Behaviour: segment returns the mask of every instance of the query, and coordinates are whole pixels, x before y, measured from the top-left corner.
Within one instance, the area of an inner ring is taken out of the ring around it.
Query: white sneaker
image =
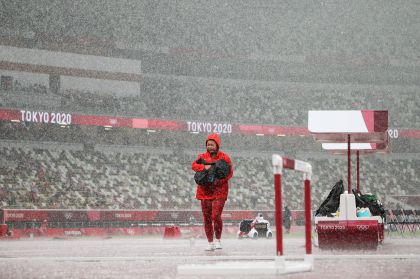
[[[207,251],[214,251],[215,249],[215,244],[213,243],[209,243],[206,249],[204,250]]]
[[[216,250],[217,249],[222,249],[221,242],[220,241],[216,241],[214,246]]]

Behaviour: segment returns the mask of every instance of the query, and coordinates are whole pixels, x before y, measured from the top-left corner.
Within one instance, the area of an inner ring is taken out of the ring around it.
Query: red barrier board
[[[379,237],[379,225],[377,220],[339,220],[335,221],[318,221],[317,227],[319,246],[322,249],[373,249],[377,248]]]

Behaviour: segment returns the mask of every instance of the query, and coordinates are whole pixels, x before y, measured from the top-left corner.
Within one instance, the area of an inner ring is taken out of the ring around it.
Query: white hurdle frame
[[[311,188],[310,184],[312,173],[312,166],[308,163],[303,161],[291,159],[274,154],[272,157],[272,161],[274,176],[275,198],[275,211],[276,233],[276,252],[277,256],[283,256],[283,241],[282,218],[283,220],[282,211],[282,189],[281,180],[283,168],[299,171],[304,173],[304,192],[305,224],[306,254],[308,255],[312,254],[311,225]]]

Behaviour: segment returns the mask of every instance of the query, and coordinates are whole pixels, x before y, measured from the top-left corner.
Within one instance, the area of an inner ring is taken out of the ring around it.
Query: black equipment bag
[[[320,206],[316,212],[315,216],[324,216],[333,217],[332,213],[334,213],[338,210],[340,203],[340,195],[344,192],[344,188],[343,181],[339,180],[333,187],[328,196]]]
[[[211,165],[211,167],[207,170],[205,170],[200,172],[196,172],[194,176],[194,179],[197,184],[204,186],[208,186],[213,184],[216,178],[219,179],[223,179],[227,177],[230,173],[231,169],[230,165],[224,160],[222,159],[217,161],[213,163],[208,163],[203,159],[201,158],[196,161],[196,163],[206,165]]]
[[[216,161],[214,167],[215,171],[215,175],[217,179],[223,179],[227,177],[230,173],[231,169],[230,165],[225,160],[221,159],[221,160]]]
[[[364,195],[354,189],[352,189],[352,191],[355,196],[356,203],[356,207],[363,208],[369,208],[370,212],[371,212],[372,216],[381,216],[384,221],[385,221],[386,216],[385,211],[385,209],[380,201],[378,201],[375,195]]]
[[[214,184],[215,178],[214,169],[210,168],[209,170],[205,170],[200,172],[196,172],[194,176],[194,179],[197,184],[204,186],[209,186]]]

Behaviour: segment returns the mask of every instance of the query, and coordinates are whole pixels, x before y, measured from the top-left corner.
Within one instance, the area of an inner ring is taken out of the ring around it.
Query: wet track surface
[[[192,241],[188,239],[170,240],[163,240],[159,238],[87,238],[79,239],[71,239],[13,240],[0,242],[0,258],[1,278],[102,278],[243,278],[243,275],[219,277],[211,276],[177,276],[177,265],[194,264],[210,264],[218,262],[237,261],[259,261],[271,259],[275,253],[275,239],[244,240],[230,239],[223,240],[223,249],[212,252],[203,251],[207,241],[200,239]],[[329,251],[313,247],[314,263],[314,269],[310,272],[281,275],[281,278],[420,278],[420,238],[388,238],[376,251],[344,250]],[[304,257],[304,240],[300,238],[285,238],[284,243],[284,254],[289,260],[296,261]],[[265,276],[263,278],[278,278],[279,276]]]

